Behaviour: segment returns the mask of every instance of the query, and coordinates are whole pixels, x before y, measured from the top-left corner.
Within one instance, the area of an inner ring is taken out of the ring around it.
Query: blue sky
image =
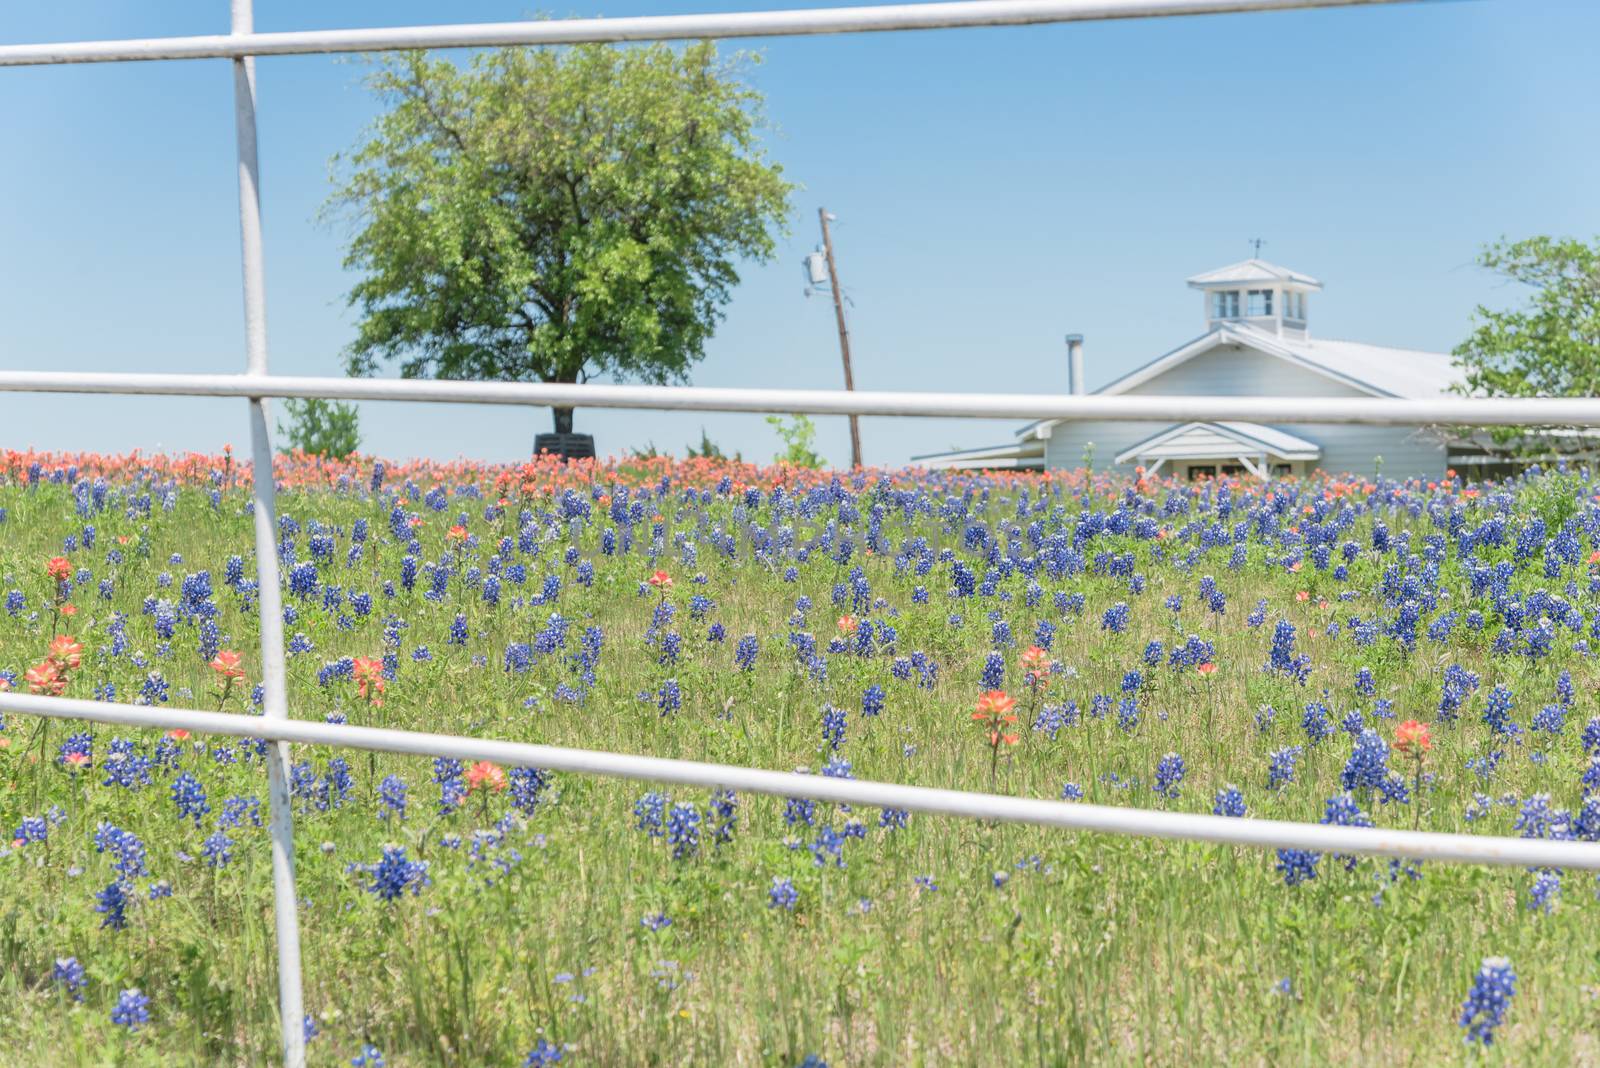
[[[748,266],[694,384],[834,388],[842,383],[831,311],[824,297],[804,298],[799,259],[815,245],[818,204],[839,215],[834,238],[848,292],[858,388],[1060,392],[1067,389],[1063,333],[1083,332],[1091,387],[1200,333],[1201,303],[1182,278],[1249,255],[1248,238],[1265,238],[1264,257],[1319,276],[1328,287],[1310,309],[1315,334],[1445,351],[1465,334],[1473,306],[1517,297],[1472,265],[1478,246],[1502,234],[1600,235],[1600,66],[1593,62],[1600,6],[1588,0],[1486,1],[1047,27],[724,43],[762,53],[749,78],[768,98],[770,152],[803,188],[776,263]],[[82,370],[235,371],[243,365],[230,71],[223,61],[0,69],[0,367]],[[360,58],[284,57],[258,61],[271,363],[279,373],[336,374],[354,329],[341,262],[344,233],[317,223],[333,154],[354,144],[374,112]],[[245,443],[243,401],[32,397],[0,396],[0,448],[210,450]],[[547,411],[363,405],[364,450],[395,457],[519,459],[549,420]],[[227,32],[226,2],[12,4],[0,38],[15,42]],[[705,428],[725,449],[767,461],[777,441],[759,416],[579,411],[603,454],[649,443],[676,452]],[[258,30],[518,19],[537,9],[496,2],[327,4],[258,0]],[[862,427],[867,462],[897,463],[916,453],[1007,439],[1012,423],[870,419]],[[793,3],[571,3],[554,13],[581,17],[795,5]],[[834,462],[849,459],[844,420],[819,420],[820,448]]]

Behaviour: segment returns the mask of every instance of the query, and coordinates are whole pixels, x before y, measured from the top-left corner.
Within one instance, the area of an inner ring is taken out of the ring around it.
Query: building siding
[[[1209,351],[1126,392],[1130,395],[1308,396],[1344,397],[1365,395],[1360,390],[1272,356],[1232,344]],[[1441,477],[1446,469],[1446,450],[1413,427],[1328,424],[1284,424],[1276,428],[1319,445],[1323,458],[1315,465],[1295,464],[1297,471],[1312,465],[1333,474],[1374,475],[1381,455],[1383,473],[1392,476]],[[1087,444],[1093,441],[1095,469],[1131,471],[1133,465],[1116,465],[1115,456],[1170,427],[1162,422],[1057,422],[1046,443],[1045,462],[1051,468],[1080,468]],[[1171,468],[1173,473],[1185,474],[1181,460]]]

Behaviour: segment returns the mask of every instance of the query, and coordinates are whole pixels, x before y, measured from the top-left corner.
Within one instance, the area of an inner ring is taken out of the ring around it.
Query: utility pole
[[[848,333],[829,227],[830,214],[823,208],[819,208],[819,217],[828,273],[835,310],[844,373],[845,389],[853,392],[853,380]],[[858,417],[853,414],[848,417],[850,429],[852,468],[861,468],[862,462]]]

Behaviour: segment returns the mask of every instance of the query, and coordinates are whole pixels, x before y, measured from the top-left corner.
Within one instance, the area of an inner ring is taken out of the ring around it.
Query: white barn
[[[1309,325],[1309,299],[1324,287],[1312,277],[1255,258],[1190,277],[1186,282],[1202,296],[1207,331],[1093,392],[1097,395],[1186,395],[1439,398],[1461,377],[1448,354],[1314,338]],[[1473,473],[1486,473],[1482,463],[1499,461],[1485,441],[1455,440],[1435,428],[1328,424],[1267,425],[1236,422],[1159,423],[1045,420],[1021,427],[1010,444],[914,457],[914,461],[932,467],[974,469],[1080,468],[1092,451],[1093,467],[1131,472],[1138,465],[1155,474],[1189,478],[1224,476],[1307,475],[1316,471],[1372,476],[1381,464],[1383,475],[1442,477],[1449,466],[1473,465]],[[1082,392],[1081,369],[1075,368],[1080,379],[1072,383],[1073,392]]]

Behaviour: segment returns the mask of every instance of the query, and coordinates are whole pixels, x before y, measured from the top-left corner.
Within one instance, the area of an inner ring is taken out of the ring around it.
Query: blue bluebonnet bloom
[[[211,811],[203,786],[190,772],[183,772],[172,783],[170,789],[172,799],[176,806],[180,818],[191,818],[197,828],[201,825],[201,819]]]
[[[636,829],[644,832],[650,837],[662,837],[665,833],[665,813],[669,799],[666,795],[652,791],[644,795],[636,802],[633,810],[636,820]]]
[[[523,1068],[547,1068],[547,1066],[562,1063],[564,1056],[564,1052],[562,1047],[552,1044],[546,1040],[541,1038],[529,1052],[523,1063]]]
[[[1234,817],[1243,817],[1246,813],[1246,804],[1239,788],[1230,784],[1217,791],[1214,799],[1213,814],[1221,816]]]
[[[1101,620],[1101,628],[1116,633],[1120,633],[1125,630],[1128,622],[1129,609],[1127,603],[1119,602],[1106,610]]]
[[[824,745],[836,753],[844,743],[847,720],[846,710],[824,704],[822,712],[822,722],[821,727]]]
[[[674,859],[686,859],[695,856],[699,850],[701,817],[697,808],[692,802],[674,804],[668,812],[666,820],[666,840],[672,847]]]
[[[1505,1015],[1516,992],[1516,976],[1510,961],[1503,957],[1484,958],[1462,1007],[1459,1026],[1466,1029],[1465,1040],[1468,1044],[1479,1043],[1486,1047],[1493,1044],[1496,1030],[1504,1023]]]
[[[799,895],[791,879],[779,877],[774,877],[769,892],[768,908],[781,908],[788,911],[793,911],[798,901]]]
[[[1303,750],[1302,746],[1296,745],[1282,748],[1271,754],[1269,766],[1268,785],[1269,789],[1279,789],[1294,782],[1296,763]]]
[[[379,816],[386,819],[391,813],[405,819],[407,803],[407,785],[400,777],[390,774],[379,783],[378,799],[381,806]]]
[[[755,634],[745,634],[737,643],[735,651],[735,660],[740,670],[748,672],[753,670],[759,651],[759,642]]]
[[[82,991],[88,983],[84,968],[75,956],[56,958],[52,972],[52,981],[64,990],[73,1000],[83,1001]]]
[[[385,845],[378,863],[360,866],[373,880],[364,888],[385,902],[393,902],[409,889],[413,895],[420,894],[421,889],[429,883],[427,862],[409,861],[404,846]]]
[[[1175,800],[1179,795],[1179,787],[1186,773],[1186,766],[1182,757],[1175,752],[1169,752],[1159,760],[1156,770],[1154,790],[1158,795]]]
[[[120,879],[112,882],[96,895],[97,903],[94,910],[103,916],[101,927],[116,930],[123,930],[126,926],[126,909],[128,902],[127,887]]]
[[[377,1047],[369,1043],[364,1043],[361,1050],[351,1061],[352,1068],[386,1068],[386,1063],[383,1055]]]
[[[116,1025],[125,1027],[131,1032],[137,1032],[140,1026],[150,1021],[148,1007],[151,1000],[137,988],[123,989],[111,1013],[111,1020]]]

